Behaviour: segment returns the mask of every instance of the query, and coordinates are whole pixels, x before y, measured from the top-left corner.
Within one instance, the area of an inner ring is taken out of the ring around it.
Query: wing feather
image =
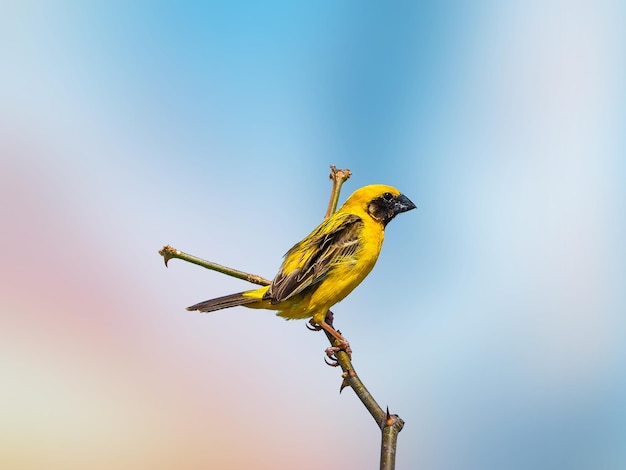
[[[264,297],[265,300],[270,300],[274,304],[281,302],[301,293],[309,288],[316,288],[318,283],[324,279],[335,265],[349,259],[359,248],[359,234],[364,222],[359,217],[352,214],[337,214],[319,225],[310,235],[290,249],[285,255],[285,259],[278,273]]]

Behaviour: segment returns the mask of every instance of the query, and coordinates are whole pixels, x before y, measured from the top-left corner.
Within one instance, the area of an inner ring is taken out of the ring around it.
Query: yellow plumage
[[[384,185],[369,185],[355,191],[337,211],[287,252],[277,275],[269,286],[264,287],[206,301],[187,308],[207,312],[244,304],[248,307],[276,310],[278,315],[287,319],[299,319],[312,317],[315,323],[322,325],[327,312],[332,306],[345,298],[370,273],[376,262],[382,246],[386,224],[398,214],[412,209],[416,206],[395,188]]]

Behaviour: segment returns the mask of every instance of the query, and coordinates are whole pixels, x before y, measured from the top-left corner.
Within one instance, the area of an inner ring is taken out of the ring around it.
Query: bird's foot
[[[345,352],[350,360],[352,352],[349,342],[341,335],[340,331],[334,329],[332,325],[333,315],[329,309],[326,314],[324,320],[312,318],[306,326],[309,330],[316,331],[324,330],[333,345],[325,350],[326,355],[325,362],[329,365],[335,367],[339,365],[337,353],[341,351]]]
[[[349,343],[345,338],[341,341],[337,341],[340,343],[336,346],[332,346],[326,349],[325,351],[327,358],[324,358],[326,363],[330,366],[337,367],[339,364],[336,354],[341,351],[345,352],[350,360],[351,360],[352,351]]]

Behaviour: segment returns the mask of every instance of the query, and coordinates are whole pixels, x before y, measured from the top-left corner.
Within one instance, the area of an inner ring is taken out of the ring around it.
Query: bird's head
[[[377,184],[363,187],[355,191],[346,201],[344,205],[345,208],[358,208],[365,211],[367,214],[384,226],[398,214],[416,208],[415,204],[398,190],[390,186]]]

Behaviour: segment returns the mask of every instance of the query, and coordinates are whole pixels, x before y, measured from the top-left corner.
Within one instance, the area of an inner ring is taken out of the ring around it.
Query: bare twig
[[[334,165],[330,165],[331,171],[329,177],[333,183],[331,191],[331,195],[325,218],[326,219],[335,212],[337,206],[342,184],[349,179],[351,175],[351,171],[348,169],[338,170]]]
[[[256,284],[265,286],[270,284],[270,281],[260,276],[243,272],[208,261],[183,252],[174,248],[169,245],[165,245],[158,253],[163,256],[166,267],[170,259],[176,258],[212,270],[240,279]]]
[[[397,438],[404,425],[404,421],[397,415],[390,415],[388,410],[383,410],[379,405],[360,379],[356,373],[349,357],[344,351],[339,351],[335,354],[338,363],[343,372],[343,381],[340,388],[340,392],[349,385],[374,419],[381,430],[382,435],[380,469],[383,470],[393,470],[395,467],[395,456],[397,445]],[[336,340],[329,333],[325,332],[328,339],[332,344],[336,344]]]
[[[349,356],[345,351],[336,351],[335,357],[343,372],[343,381],[340,388],[340,392],[349,385],[374,419],[382,432],[380,470],[393,470],[395,466],[395,458],[398,433],[403,429],[404,421],[397,415],[391,415],[388,410],[383,410],[378,404],[355,372]],[[166,266],[169,260],[175,258],[215,271],[260,285],[269,285],[270,281],[260,276],[243,272],[214,263],[185,253],[166,244],[159,252],[164,259]],[[350,169],[339,170],[332,164],[330,178],[333,182],[330,199],[325,219],[331,216],[336,210],[342,185],[351,175]],[[329,331],[323,330],[332,346],[336,346],[340,343]]]

